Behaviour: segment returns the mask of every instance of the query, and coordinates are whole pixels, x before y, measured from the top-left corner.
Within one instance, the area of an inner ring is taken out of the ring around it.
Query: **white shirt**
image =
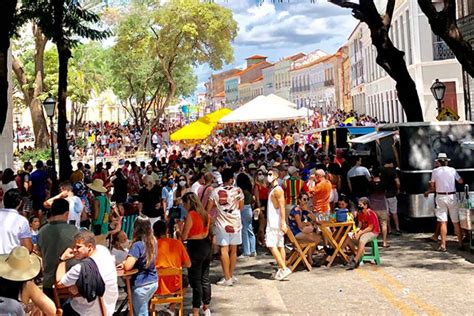
[[[431,182],[435,181],[436,192],[440,192],[445,193],[454,192],[456,191],[455,182],[460,180],[461,178],[455,169],[451,167],[447,166],[440,166],[442,167],[435,168],[432,173]]]
[[[275,207],[272,198],[274,191],[279,187],[275,187],[275,188],[271,190],[268,197],[267,208],[267,223],[266,227],[269,229],[280,229],[281,219],[281,211],[280,209]]]
[[[196,182],[192,184],[191,188],[191,192],[195,193],[197,196],[198,194],[199,189],[202,185],[198,182],[200,181],[196,181]]]
[[[101,245],[97,245],[96,250],[91,257],[96,263],[100,274],[105,284],[104,303],[106,309],[107,315],[112,316],[115,310],[115,307],[118,297],[117,274],[115,264],[115,260],[107,248]],[[71,306],[74,310],[82,315],[91,315],[89,316],[101,315],[99,302],[97,299],[90,303],[88,303],[86,299],[82,297],[74,297],[71,302]],[[63,284],[67,287],[74,285],[78,279],[80,274],[81,268],[80,264],[76,264],[62,277],[61,282]]]
[[[1,225],[0,234],[0,254],[9,254],[13,248],[21,245],[21,239],[32,238],[31,232],[28,221],[25,217],[21,216],[15,209],[0,209],[0,221]]]
[[[81,218],[81,214],[84,208],[84,206],[80,198],[76,196],[70,196],[72,197],[67,197],[66,199],[69,203],[69,205],[68,222],[75,221],[75,225],[79,230],[80,226]]]

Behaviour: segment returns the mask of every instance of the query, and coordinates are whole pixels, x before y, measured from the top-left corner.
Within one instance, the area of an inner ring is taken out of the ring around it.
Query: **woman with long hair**
[[[134,275],[132,280],[133,284],[132,290],[133,314],[139,316],[148,315],[148,303],[157,289],[158,285],[158,277],[155,265],[157,254],[157,243],[153,233],[149,218],[145,216],[138,216],[134,222],[132,242],[128,256],[123,263],[123,270],[128,271],[134,269],[138,269],[138,273]]]
[[[252,204],[254,199],[253,192],[253,188],[252,183],[248,175],[244,173],[239,173],[236,179],[237,186],[241,189],[244,195],[244,207],[241,213],[242,231],[242,241],[243,255],[245,259],[251,256],[256,256],[256,242],[255,235],[253,231],[252,218],[253,220]]]
[[[195,316],[199,315],[199,311],[202,303],[205,315],[210,315],[209,306],[211,298],[211,287],[209,275],[209,271],[211,256],[211,240],[209,236],[210,217],[203,207],[197,195],[191,191],[182,196],[183,205],[188,212],[185,222],[182,234],[182,241],[187,240],[187,250],[191,260],[191,266],[188,270],[188,275],[190,284],[193,290],[193,296],[192,303],[193,307],[192,312]]]

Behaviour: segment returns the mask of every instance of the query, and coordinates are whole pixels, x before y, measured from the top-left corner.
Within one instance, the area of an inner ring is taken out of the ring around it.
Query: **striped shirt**
[[[288,205],[292,206],[296,205],[298,196],[301,192],[302,191],[304,192],[308,192],[308,188],[306,184],[303,180],[292,177],[291,177],[283,182],[283,187],[286,203],[286,205]]]

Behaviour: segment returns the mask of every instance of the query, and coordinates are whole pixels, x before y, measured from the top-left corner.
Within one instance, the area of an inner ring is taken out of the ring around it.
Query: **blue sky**
[[[269,0],[265,1],[261,6],[257,6],[257,0],[216,0],[215,2],[232,10],[239,27],[238,35],[233,44],[234,52],[234,64],[226,65],[224,69],[236,67],[240,68],[244,66],[246,57],[256,54],[268,56],[268,61],[273,62],[285,57],[300,52],[306,53],[316,49],[321,49],[329,53],[333,53],[345,43],[357,22],[351,15],[350,10],[340,8],[323,0],[316,0],[314,5],[308,0],[291,0],[291,4],[283,3],[274,4]],[[206,82],[213,71],[206,64],[196,68],[196,73],[199,83],[198,92],[204,91],[204,82]]]

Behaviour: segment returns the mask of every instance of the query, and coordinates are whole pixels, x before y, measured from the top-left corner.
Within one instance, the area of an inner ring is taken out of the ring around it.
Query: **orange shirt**
[[[331,182],[325,179],[323,179],[313,187],[313,207],[315,212],[326,212],[330,210],[330,206],[329,201],[332,188]]]
[[[192,225],[188,234],[188,237],[191,237],[205,233],[207,233],[209,229],[210,218],[208,218],[208,223],[207,227],[205,227],[201,217],[197,212],[192,210],[193,211],[189,211],[189,216],[191,216],[192,220]]]
[[[168,268],[172,267],[177,268],[181,268],[185,263],[190,261],[189,256],[183,244],[180,240],[168,238],[160,238],[158,241],[158,253],[156,261],[156,268]],[[162,295],[167,295],[176,292],[180,286],[178,277],[173,276],[159,277],[158,288],[155,294]]]

